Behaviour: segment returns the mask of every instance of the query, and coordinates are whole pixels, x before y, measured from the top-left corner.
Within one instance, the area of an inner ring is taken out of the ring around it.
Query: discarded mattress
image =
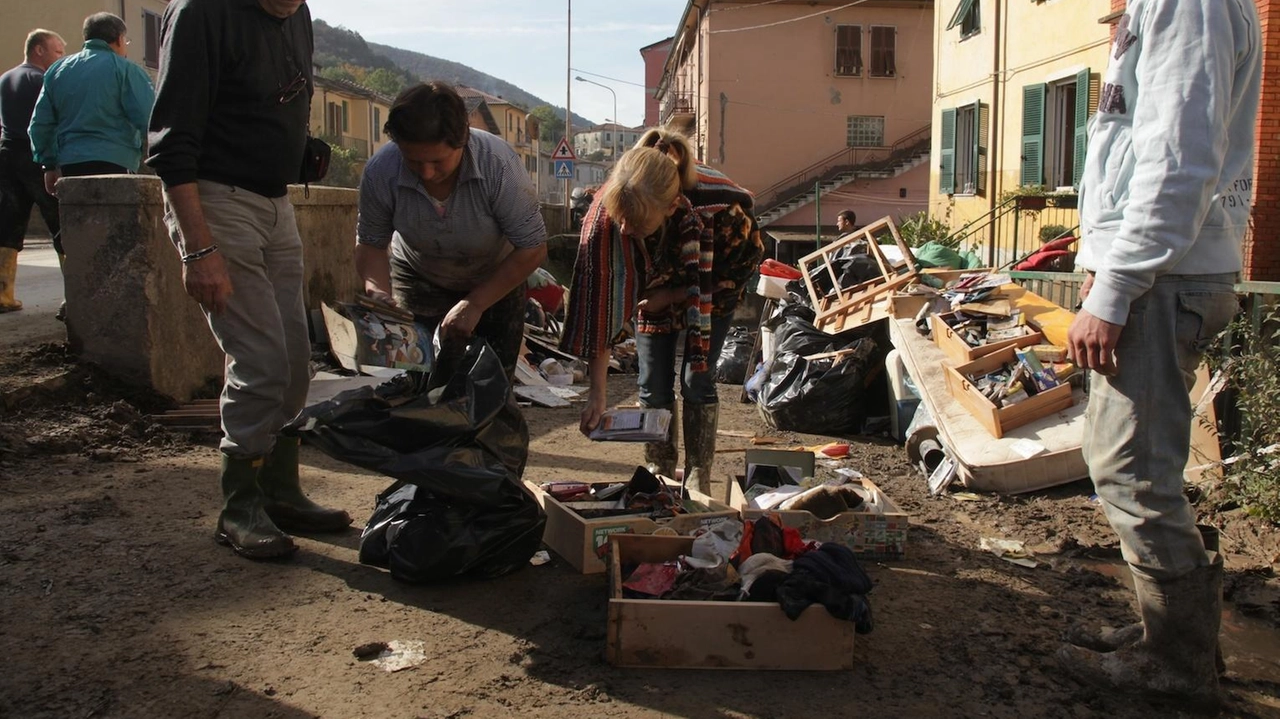
[[[948,358],[934,343],[917,332],[911,319],[889,319],[890,336],[915,384],[922,402],[935,420],[944,445],[958,466],[958,480],[969,489],[1001,493],[1017,493],[1040,490],[1088,477],[1088,471],[1081,448],[1087,399],[1082,391],[1075,389],[1073,406],[1008,431],[1002,439],[995,439],[970,412],[950,395],[942,368]],[[1043,446],[1044,450],[1030,458],[1017,450],[1027,445],[1027,440]]]

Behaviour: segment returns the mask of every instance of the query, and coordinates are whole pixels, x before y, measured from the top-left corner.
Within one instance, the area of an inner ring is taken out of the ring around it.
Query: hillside
[[[335,67],[346,64],[371,70],[384,69],[414,81],[424,79],[440,79],[462,84],[505,99],[528,110],[543,105],[551,106],[558,117],[563,118],[563,109],[505,81],[462,64],[416,52],[365,41],[357,32],[338,26],[332,26],[317,17],[314,22],[316,64],[326,67]],[[583,126],[592,126],[593,122],[575,113],[572,121]]]

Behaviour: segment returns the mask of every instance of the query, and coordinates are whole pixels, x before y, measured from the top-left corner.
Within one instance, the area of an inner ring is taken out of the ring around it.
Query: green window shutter
[[[986,188],[986,173],[987,139],[989,131],[989,105],[985,105],[980,101],[975,101],[973,108],[974,125],[973,140],[973,159],[969,179],[977,194],[985,194]]]
[[[972,9],[975,0],[961,0],[946,29],[950,30],[960,25]]]
[[[342,117],[341,121],[342,125],[342,131],[345,132],[349,131],[349,103],[344,100],[341,107]]]
[[[945,194],[954,194],[956,182],[955,171],[956,109],[943,109],[941,117],[941,136],[939,192]]]
[[[1073,186],[1078,188],[1081,180],[1086,158],[1088,122],[1090,99],[1090,71],[1087,67],[1076,76],[1076,97],[1074,143],[1073,178]]]
[[[1043,184],[1044,109],[1046,94],[1046,84],[1041,83],[1023,86],[1022,147],[1020,184],[1026,186],[1037,186]]]

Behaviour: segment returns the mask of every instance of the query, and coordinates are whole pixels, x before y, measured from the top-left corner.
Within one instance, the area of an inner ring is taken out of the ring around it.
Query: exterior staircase
[[[877,148],[846,148],[806,169],[787,178],[757,195],[756,214],[760,226],[764,227],[798,209],[815,201],[818,195],[832,192],[855,180],[864,179],[890,179],[928,162],[930,154],[931,126],[926,126],[899,140],[894,146]]]

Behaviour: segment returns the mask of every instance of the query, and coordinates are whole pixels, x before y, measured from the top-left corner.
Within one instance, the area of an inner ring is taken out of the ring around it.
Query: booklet
[[[664,409],[642,408],[632,409],[610,409],[604,413],[598,426],[589,435],[590,439],[600,441],[635,441],[646,442],[664,440],[668,435],[671,418],[671,411]]]

